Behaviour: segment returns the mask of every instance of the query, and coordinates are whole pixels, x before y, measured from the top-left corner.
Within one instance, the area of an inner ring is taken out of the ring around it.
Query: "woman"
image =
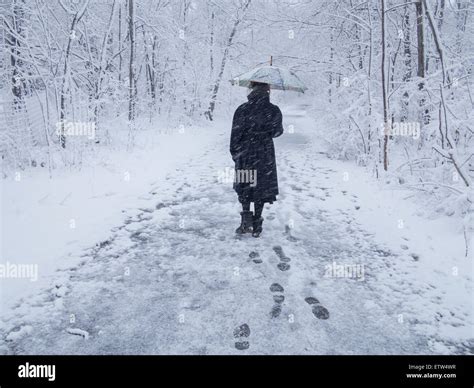
[[[236,229],[236,233],[240,234],[252,232],[253,237],[259,237],[262,231],[262,212],[265,203],[274,203],[278,194],[278,182],[273,138],[280,136],[283,132],[281,111],[277,106],[270,103],[270,85],[263,83],[252,82],[250,86],[251,90],[248,96],[248,102],[239,106],[234,114],[230,145],[230,152],[235,163],[235,175],[234,188],[238,195],[239,202],[242,204],[241,225]],[[254,214],[250,210],[250,202],[254,202]]]

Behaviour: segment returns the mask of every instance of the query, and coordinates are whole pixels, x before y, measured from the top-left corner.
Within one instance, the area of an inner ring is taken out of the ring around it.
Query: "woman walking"
[[[270,102],[270,85],[265,83],[251,82],[250,87],[251,91],[248,96],[248,101],[237,108],[233,120],[230,144],[230,152],[235,163],[235,173],[234,188],[242,205],[241,224],[236,230],[237,234],[251,233],[255,237],[259,237],[262,231],[262,212],[265,203],[274,203],[278,194],[278,185],[277,172],[273,139],[283,134],[282,117],[281,110]],[[250,202],[254,202],[254,214],[250,209]]]

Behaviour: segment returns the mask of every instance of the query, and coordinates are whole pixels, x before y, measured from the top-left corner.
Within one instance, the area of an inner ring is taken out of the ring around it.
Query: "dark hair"
[[[251,81],[250,83],[250,87],[252,90],[256,90],[261,91],[270,92],[270,85],[266,83],[257,82]]]

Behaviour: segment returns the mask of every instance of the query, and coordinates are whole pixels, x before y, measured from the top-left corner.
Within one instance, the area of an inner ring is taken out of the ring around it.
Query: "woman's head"
[[[261,92],[265,92],[269,94],[270,92],[270,85],[266,83],[256,82],[252,81],[251,83],[250,81],[250,88],[252,92],[254,91]]]

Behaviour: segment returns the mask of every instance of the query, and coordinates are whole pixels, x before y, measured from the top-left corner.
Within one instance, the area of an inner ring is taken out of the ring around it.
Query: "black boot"
[[[253,211],[244,211],[240,213],[241,215],[241,225],[237,228],[235,232],[238,234],[241,234],[248,233],[252,232],[253,215]]]
[[[263,230],[262,225],[264,219],[261,217],[257,217],[259,218],[254,217],[253,220],[253,229],[252,236],[258,238]]]

